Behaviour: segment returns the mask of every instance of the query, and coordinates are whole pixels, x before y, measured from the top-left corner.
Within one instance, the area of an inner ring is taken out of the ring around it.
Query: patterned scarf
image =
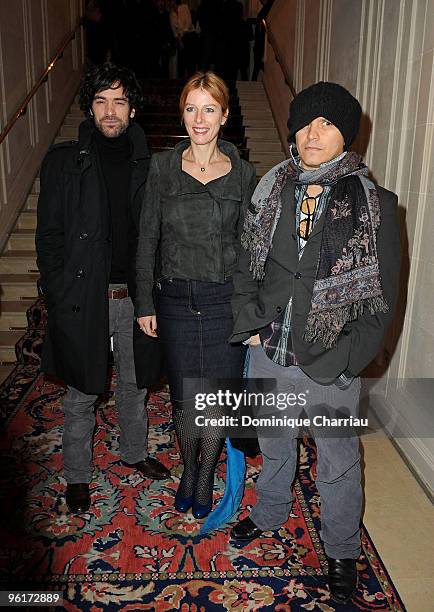
[[[371,314],[389,311],[382,292],[376,244],[376,236],[380,221],[380,211],[378,195],[375,185],[368,179],[368,169],[356,153],[350,152],[335,161],[312,171],[306,171],[293,160],[286,160],[267,173],[258,184],[247,212],[241,241],[244,248],[250,252],[250,268],[256,280],[264,279],[264,269],[282,207],[281,193],[288,177],[295,185],[332,185],[332,189],[326,209],[320,254],[309,313],[303,338],[307,342],[321,341],[326,349],[336,346],[337,339],[345,324],[358,318],[367,308]]]

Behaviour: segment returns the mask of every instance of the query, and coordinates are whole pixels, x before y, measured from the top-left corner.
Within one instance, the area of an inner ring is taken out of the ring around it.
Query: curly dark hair
[[[143,97],[141,88],[134,73],[127,68],[107,62],[95,67],[86,74],[81,85],[79,95],[79,104],[82,111],[89,117],[92,103],[96,94],[104,90],[121,86],[123,87],[125,96],[127,97],[131,108],[139,109],[143,102]]]

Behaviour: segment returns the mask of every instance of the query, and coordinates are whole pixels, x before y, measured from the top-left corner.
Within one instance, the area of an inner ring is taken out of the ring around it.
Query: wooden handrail
[[[273,50],[276,59],[279,64],[283,74],[285,81],[289,88],[294,99],[297,95],[292,80],[292,78],[287,68],[276,40],[272,32],[267,23],[266,18],[262,21],[267,34],[267,38]]]
[[[20,105],[6,125],[0,135],[0,145],[4,140],[18,119],[26,113],[29,102],[43,83],[47,81],[50,72],[62,57],[65,49],[69,42],[75,38],[77,30],[82,24],[82,20],[80,19],[76,26],[65,38],[59,47],[54,56],[43,72],[39,79],[28,93]]]

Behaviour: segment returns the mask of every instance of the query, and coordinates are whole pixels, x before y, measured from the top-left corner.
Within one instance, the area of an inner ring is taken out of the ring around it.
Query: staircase
[[[0,384],[15,367],[17,360],[27,363],[38,363],[43,337],[44,312],[42,299],[35,302],[38,296],[37,282],[39,275],[36,264],[35,244],[36,212],[39,190],[39,178],[36,178],[23,209],[0,257]],[[231,115],[223,137],[237,145],[241,155],[255,165],[259,179],[272,167],[285,158],[263,86],[260,82],[240,82],[231,90]],[[148,103],[138,120],[143,126],[154,152],[172,148],[185,134],[180,124],[177,103],[181,83],[173,82],[162,91],[161,84],[151,82],[144,88],[148,98]],[[79,125],[83,119],[83,115],[75,99],[54,142],[61,142],[77,139]]]
[[[249,160],[256,168],[257,177],[260,178],[274,166],[286,158],[265,91],[262,82],[256,81],[237,81],[237,91],[245,128],[246,146],[249,151]]]
[[[0,384],[16,366],[16,345],[28,328],[27,310],[33,305],[38,295],[37,282],[39,275],[36,264],[36,258],[34,240],[36,225],[36,209],[39,191],[39,178],[36,178],[23,209],[10,236],[4,251],[0,257]]]

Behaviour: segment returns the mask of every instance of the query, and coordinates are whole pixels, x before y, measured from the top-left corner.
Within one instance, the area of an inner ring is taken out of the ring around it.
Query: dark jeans
[[[233,289],[232,281],[228,280],[223,284],[199,281],[178,279],[164,279],[157,285],[157,316],[158,334],[164,350],[167,365],[172,405],[176,408],[182,408],[185,401],[192,398],[185,398],[182,381],[186,378],[237,378],[241,378],[246,347],[229,345],[228,338],[232,332],[233,322],[231,304]]]

